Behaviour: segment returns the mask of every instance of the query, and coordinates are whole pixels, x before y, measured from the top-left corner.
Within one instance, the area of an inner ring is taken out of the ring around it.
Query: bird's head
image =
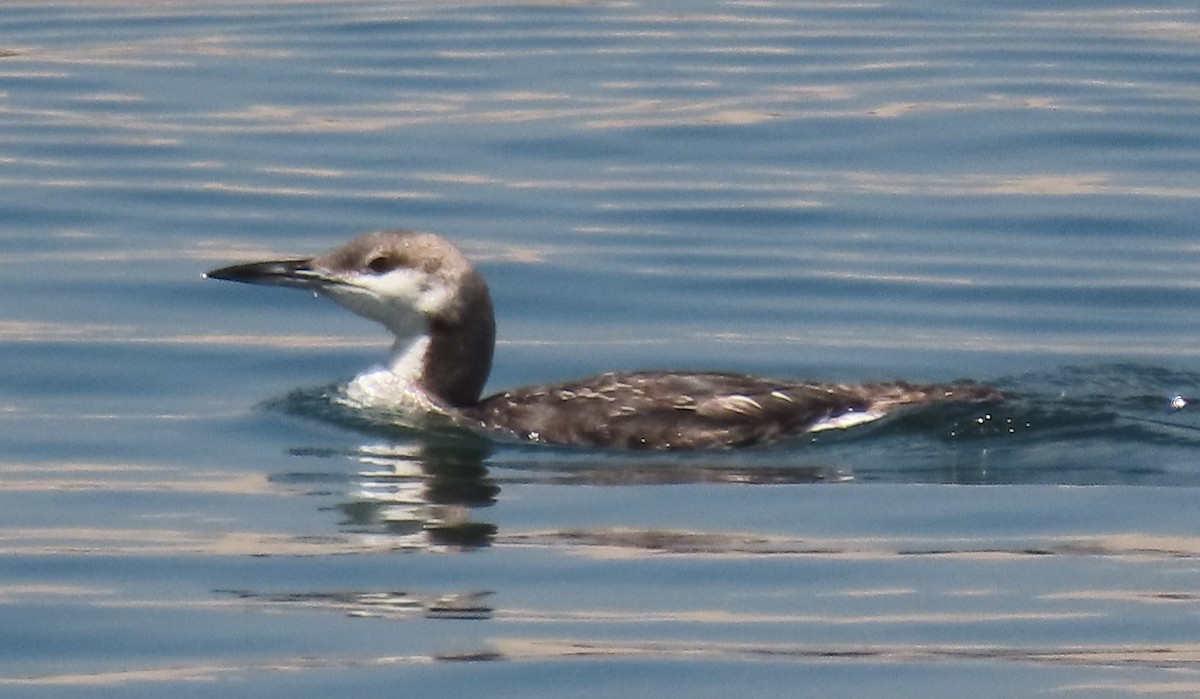
[[[382,324],[400,338],[428,333],[431,324],[453,324],[461,319],[464,309],[463,292],[467,286],[477,291],[482,281],[459,250],[437,235],[407,231],[387,231],[364,234],[325,254],[310,258],[266,261],[234,265],[210,271],[205,277],[238,282],[305,289],[330,298],[357,314]]]

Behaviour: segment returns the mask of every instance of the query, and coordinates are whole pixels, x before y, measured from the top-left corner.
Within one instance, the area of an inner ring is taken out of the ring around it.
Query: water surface
[[[407,689],[429,695],[551,696],[793,694],[798,685],[819,696],[1128,696],[1198,692],[1197,408],[1172,409],[1172,396],[1198,397],[1200,153],[1200,17],[1189,3],[988,4],[707,2],[617,3],[231,2],[6,4],[0,21],[0,519],[0,683],[6,696],[322,696]],[[331,407],[325,393],[384,357],[388,338],[369,323],[298,293],[204,282],[202,271],[235,261],[318,253],[361,231],[391,226],[432,230],[459,242],[492,284],[501,336],[489,390],[619,369],[711,369],[844,381],[974,379],[1007,391],[1000,405],[924,411],[865,430],[735,453],[651,456],[485,443],[384,427]]]

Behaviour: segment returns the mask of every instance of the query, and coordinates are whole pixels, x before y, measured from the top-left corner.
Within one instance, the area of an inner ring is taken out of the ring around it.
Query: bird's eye
[[[379,274],[383,274],[391,271],[401,265],[401,260],[395,257],[386,255],[381,255],[368,260],[367,267],[372,273]]]

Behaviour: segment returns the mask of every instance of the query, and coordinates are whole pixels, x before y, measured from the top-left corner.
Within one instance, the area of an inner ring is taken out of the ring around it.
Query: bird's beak
[[[269,261],[241,264],[224,267],[207,272],[203,277],[214,279],[261,285],[269,285],[308,289],[316,289],[327,286],[338,281],[312,268],[310,259]]]

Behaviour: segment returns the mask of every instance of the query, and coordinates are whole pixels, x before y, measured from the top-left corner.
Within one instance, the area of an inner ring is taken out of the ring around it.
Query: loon
[[[315,257],[236,264],[210,271],[204,277],[245,283],[300,288],[331,299],[354,313],[384,325],[395,337],[387,367],[358,376],[345,390],[359,404],[449,417],[457,424],[532,442],[636,450],[687,450],[720,449],[765,444],[812,432],[872,422],[904,407],[948,401],[982,402],[1000,397],[996,390],[970,383],[919,385],[903,382],[848,384],[784,380],[734,373],[661,372],[612,372],[574,381],[517,388],[480,398],[492,365],[495,336],[494,311],[487,283],[455,245],[434,234],[395,229],[362,235],[331,251]]]

